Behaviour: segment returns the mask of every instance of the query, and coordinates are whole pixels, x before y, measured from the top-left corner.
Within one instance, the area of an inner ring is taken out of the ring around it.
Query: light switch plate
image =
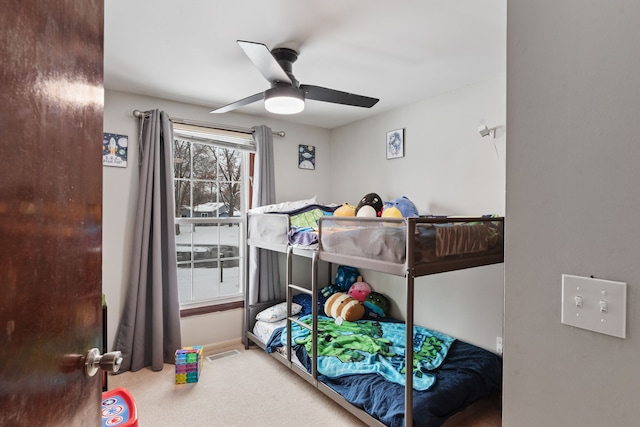
[[[568,325],[622,338],[626,338],[626,299],[627,283],[562,274],[562,323]]]

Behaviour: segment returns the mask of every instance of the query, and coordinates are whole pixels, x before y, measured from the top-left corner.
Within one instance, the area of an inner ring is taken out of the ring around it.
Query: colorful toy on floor
[[[175,380],[176,384],[194,383],[198,381],[203,365],[203,359],[202,346],[191,346],[176,350],[175,355]]]
[[[138,427],[137,416],[137,408],[134,400],[127,390],[123,388],[116,388],[116,389],[102,393],[101,415],[102,419],[102,427],[110,427],[114,426],[123,427]]]

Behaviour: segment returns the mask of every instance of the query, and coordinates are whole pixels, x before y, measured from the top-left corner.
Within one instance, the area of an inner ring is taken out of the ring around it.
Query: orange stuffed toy
[[[338,321],[342,320],[351,321],[359,320],[364,316],[365,310],[364,305],[355,298],[343,292],[337,292],[330,296],[325,303],[324,309],[327,316],[334,318]]]

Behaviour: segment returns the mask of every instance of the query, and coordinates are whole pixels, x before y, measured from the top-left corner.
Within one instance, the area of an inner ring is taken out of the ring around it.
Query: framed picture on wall
[[[389,159],[399,158],[404,156],[404,128],[398,129],[387,132],[386,137],[386,158]]]
[[[301,169],[314,170],[315,168],[315,163],[316,159],[315,154],[315,146],[307,145],[299,145],[298,167]]]
[[[103,133],[103,166],[125,167],[127,166],[128,146],[128,135],[123,135],[111,133]]]

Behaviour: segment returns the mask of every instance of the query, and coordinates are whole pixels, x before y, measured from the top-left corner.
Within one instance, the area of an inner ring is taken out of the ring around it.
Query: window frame
[[[213,217],[178,217],[180,210],[174,211],[174,221],[176,226],[206,224],[210,225],[221,226],[237,224],[239,236],[238,243],[238,292],[231,295],[185,301],[180,301],[181,317],[243,307],[246,293],[247,280],[246,217],[252,185],[250,179],[252,164],[251,158],[255,152],[255,145],[253,141],[253,135],[234,133],[231,137],[229,131],[219,131],[215,129],[189,125],[185,131],[174,124],[173,146],[175,147],[175,140],[180,140],[195,144],[203,144],[225,149],[233,149],[239,151],[241,176],[240,177],[240,205],[239,216]],[[188,180],[191,186],[199,181],[193,177],[193,170]],[[184,182],[184,179],[176,178],[175,172],[173,178],[174,190],[177,182]],[[220,174],[216,174],[215,182],[219,183]],[[192,255],[190,261],[193,270],[194,259]],[[193,290],[193,276],[190,284]]]

